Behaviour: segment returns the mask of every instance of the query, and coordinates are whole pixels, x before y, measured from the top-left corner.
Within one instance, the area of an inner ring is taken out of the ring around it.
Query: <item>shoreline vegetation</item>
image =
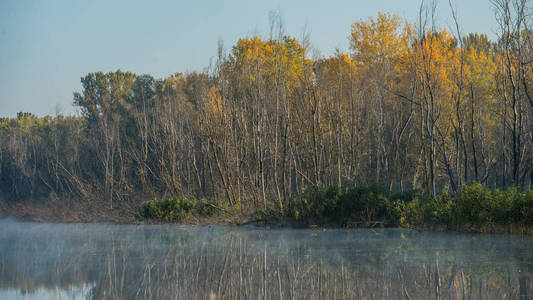
[[[460,193],[452,196],[444,193],[434,198],[421,191],[412,191],[394,194],[386,191],[384,187],[379,185],[364,187],[350,187],[342,189],[332,186],[325,188],[311,188],[302,194],[288,201],[288,206],[282,211],[278,210],[260,211],[246,218],[246,223],[269,225],[285,227],[324,228],[332,227],[340,228],[398,227],[416,229],[435,229],[459,231],[499,233],[515,233],[533,235],[533,190],[522,192],[513,187],[503,190],[488,190],[478,183],[463,186]],[[139,210],[138,219],[167,223],[186,222],[195,217],[213,218],[222,217],[230,218],[228,223],[238,225],[244,222],[238,218],[240,211],[237,205],[231,206],[226,202],[202,200],[193,201],[178,197],[155,199],[144,203]]]
[[[480,33],[461,34],[459,24],[455,33],[436,26],[431,5],[421,5],[417,24],[387,13],[352,23],[348,51],[325,57],[312,57],[308,38],[297,39],[285,34],[280,16],[271,15],[270,36],[241,38],[229,50],[219,45],[217,57],[205,72],[179,73],[160,79],[124,71],[89,73],[81,78],[81,90],[74,93],[73,103],[79,114],[38,117],[28,112],[0,119],[0,215],[42,221],[87,222],[151,222],[209,224],[266,224],[301,227],[355,227],[386,226],[532,234],[533,204],[533,33],[527,1],[495,0],[491,2],[500,27],[495,41]]]
[[[417,190],[401,193],[390,193],[381,185],[362,187],[353,186],[341,189],[335,186],[320,188],[312,187],[296,197],[287,200],[288,205],[283,210],[275,209],[251,212],[242,210],[239,205],[231,205],[227,200],[191,199],[183,197],[163,197],[144,202],[136,207],[119,207],[105,213],[93,207],[62,207],[65,201],[51,202],[47,206],[31,203],[8,207],[0,207],[1,217],[8,216],[30,221],[47,222],[96,222],[138,224],[161,224],[216,225],[237,226],[246,225],[303,228],[401,228],[423,230],[456,231],[482,233],[501,233],[533,235],[533,190],[521,191],[515,187],[502,190],[490,190],[477,183],[463,186],[460,193],[453,195],[443,193],[434,198],[422,191]],[[57,211],[68,211],[68,215],[59,213]]]

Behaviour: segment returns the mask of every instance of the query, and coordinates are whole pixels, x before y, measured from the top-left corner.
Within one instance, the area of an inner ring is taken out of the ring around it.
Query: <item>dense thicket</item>
[[[490,190],[483,188],[481,184],[476,183],[469,185],[464,185],[459,193],[452,195],[443,193],[434,198],[420,191],[412,191],[401,193],[390,193],[378,185],[367,187],[347,187],[340,190],[336,187],[322,188],[313,188],[291,200],[282,217],[282,221],[303,225],[333,225],[345,227],[374,226],[427,227],[441,227],[451,229],[486,231],[492,231],[505,230],[513,232],[526,232],[533,224],[533,190],[521,192],[515,186],[504,190]],[[275,219],[276,215],[271,218]]]
[[[385,14],[352,24],[349,53],[339,53],[327,58],[309,59],[309,44],[284,35],[281,24],[274,20],[270,39],[242,38],[227,54],[220,47],[217,61],[209,72],[174,75],[160,80],[127,72],[91,73],[82,78],[82,91],[74,94],[74,104],[82,111],[79,117],[37,117],[26,113],[0,120],[0,197],[7,201],[55,196],[62,198],[87,199],[97,198],[110,207],[144,197],[181,195],[190,198],[226,199],[232,205],[257,209],[285,207],[289,199],[310,187],[381,183],[392,192],[421,189],[434,196],[442,191],[457,192],[462,185],[479,182],[489,187],[531,187],[533,180],[533,36],[530,32],[526,1],[493,0],[500,29],[498,42],[490,41],[484,34],[471,34],[466,37],[433,27],[431,13],[421,9],[419,24],[411,25],[398,17]]]

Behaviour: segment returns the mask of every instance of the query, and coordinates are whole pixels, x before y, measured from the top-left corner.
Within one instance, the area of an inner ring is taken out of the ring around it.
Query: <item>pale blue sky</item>
[[[331,55],[336,48],[347,51],[350,23],[376,15],[378,11],[399,15],[412,22],[416,21],[420,0],[303,0],[269,1],[233,0],[227,1],[183,0],[122,0],[118,1],[106,0],[0,0],[0,116],[15,116],[18,111],[28,111],[39,115],[54,114],[57,104],[67,114],[75,112],[71,105],[73,92],[81,89],[80,78],[87,73],[97,71],[114,71],[118,69],[161,78],[176,72],[203,71],[216,54],[218,40],[223,40],[226,49],[230,49],[238,38],[255,35],[266,36],[268,32],[268,15],[270,11],[281,10],[287,34],[300,38],[305,26],[309,32],[312,46],[324,56]],[[488,34],[493,40],[497,27],[489,0],[454,0],[464,32],[478,32]],[[448,0],[439,0],[437,14],[441,27],[448,28],[452,25]]]

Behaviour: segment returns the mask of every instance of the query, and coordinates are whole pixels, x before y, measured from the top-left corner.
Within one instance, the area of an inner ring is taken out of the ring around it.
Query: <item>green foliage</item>
[[[518,225],[529,226],[533,225],[533,190],[523,192],[514,187],[503,190],[488,190],[478,183],[463,186],[462,191],[454,196],[444,192],[435,198],[430,197],[420,191],[414,191],[398,194],[389,194],[379,185],[367,187],[351,187],[340,191],[337,187],[319,188],[312,188],[292,200],[286,211],[286,216],[295,223],[310,225],[333,225],[350,226],[359,224],[366,225],[382,223],[388,226],[416,227],[425,226],[441,226],[449,228],[477,228],[481,230],[497,226]]]
[[[142,206],[141,211],[141,217],[145,219],[152,219],[161,221],[172,222],[179,222],[184,221],[189,218],[192,213],[194,208],[194,204],[190,201],[184,198],[176,197],[166,198],[152,200],[147,202]]]
[[[458,194],[451,196],[447,193],[442,194],[433,199],[428,197],[421,202],[418,198],[414,198],[406,204],[405,216],[406,224],[414,226],[424,226],[437,225],[452,228],[475,228],[482,230],[498,226],[504,226],[515,224],[527,226],[532,224],[533,202],[532,191],[522,192],[514,186],[505,190],[490,190],[477,183],[470,185],[465,185]]]
[[[476,226],[498,225],[507,224],[531,224],[531,219],[533,211],[532,190],[526,192],[522,192],[515,187],[512,187],[502,191],[497,189],[492,191],[485,188],[480,183],[464,186],[460,193],[455,198],[454,205],[452,208],[453,218],[450,220],[456,225],[464,225],[466,224]]]
[[[238,205],[232,205],[227,201],[223,200],[207,199],[191,200],[180,197],[167,197],[169,198],[154,199],[143,204],[140,210],[140,216],[144,219],[149,219],[166,222],[186,222],[191,216],[214,217],[225,213],[233,216],[237,214],[239,209]]]
[[[389,198],[383,187],[379,185],[374,185],[367,187],[352,187],[342,190],[335,186],[324,188],[311,188],[298,197],[289,202],[286,215],[297,223],[318,224],[332,224],[346,226],[361,223],[366,223],[376,221],[385,221],[394,223],[398,223],[401,218],[399,208],[402,205],[395,203],[403,201],[400,199],[393,199]]]

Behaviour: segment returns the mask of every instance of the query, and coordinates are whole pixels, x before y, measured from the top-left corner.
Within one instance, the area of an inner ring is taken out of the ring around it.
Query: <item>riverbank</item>
[[[487,234],[515,234],[533,236],[533,226],[525,226],[517,224],[480,226],[451,226],[432,224],[413,226],[405,226],[385,223],[381,221],[367,222],[354,222],[345,226],[341,226],[334,224],[306,224],[295,222],[281,216],[277,216],[269,218],[261,218],[254,214],[245,216],[232,217],[216,215],[211,217],[192,215],[186,220],[175,222],[146,219],[141,219],[132,212],[125,215],[123,210],[119,208],[111,210],[103,210],[97,214],[95,209],[89,209],[87,213],[81,211],[75,214],[54,214],[64,208],[60,206],[44,205],[40,204],[34,205],[23,204],[0,210],[0,219],[11,218],[22,221],[45,223],[98,223],[121,224],[136,224],[140,225],[155,224],[164,224],[226,226],[250,226],[285,228],[335,229],[340,228],[350,229],[365,228],[401,228],[421,230],[428,230],[446,232],[463,232]]]
[[[229,202],[223,199],[189,199],[182,197],[166,197],[145,201],[139,199],[131,201],[118,201],[112,206],[102,200],[78,201],[53,198],[13,203],[0,202],[0,216],[39,222],[86,223],[94,222],[151,224],[152,223],[168,223],[214,225],[250,225],[307,228],[357,228],[390,227],[460,231],[487,233],[510,233],[533,235],[533,190],[521,191],[515,188],[509,188],[505,190],[489,190],[478,184],[466,185],[458,194],[452,195],[444,193],[434,198],[420,191],[411,191],[403,193],[390,193],[379,186],[337,188],[331,187],[309,189],[296,197],[284,201],[283,210],[275,206],[276,202],[266,209],[256,209]]]
[[[218,213],[210,215],[191,214],[185,219],[179,220],[167,220],[144,218],[141,216],[142,206],[150,201],[136,199],[128,202],[124,201],[117,201],[111,209],[109,203],[96,199],[90,201],[75,199],[69,199],[52,198],[48,199],[36,199],[12,203],[0,200],[0,219],[7,218],[13,218],[17,220],[47,223],[102,223],[125,224],[150,224],[173,223],[197,225],[225,225],[230,226],[244,224],[260,224],[261,221],[255,222],[253,214],[241,214],[230,216],[226,214]]]

